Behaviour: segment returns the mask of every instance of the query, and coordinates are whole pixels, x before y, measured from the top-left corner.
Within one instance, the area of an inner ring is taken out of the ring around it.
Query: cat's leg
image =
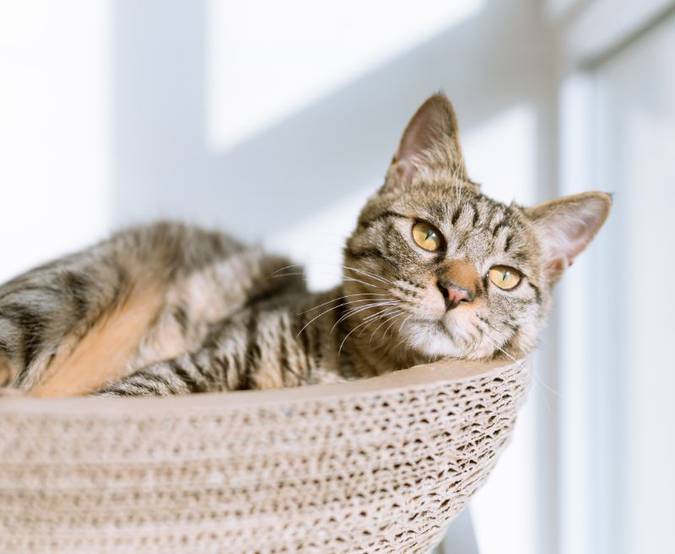
[[[244,248],[227,236],[177,224],[163,223],[124,231],[89,249],[35,269],[0,287],[0,385],[9,385],[38,396],[59,396],[87,393],[138,368],[194,350],[203,342],[210,326],[260,299],[275,295],[281,291],[305,288],[301,278],[285,275],[286,259],[267,255],[255,248]]]
[[[259,349],[256,324],[259,315],[256,309],[241,311],[232,317],[220,321],[212,325],[206,338],[196,351],[181,354],[173,358],[152,363],[120,379],[110,381],[94,394],[103,396],[161,396],[205,392],[216,392],[256,388],[251,381],[252,365],[257,357],[255,353]]]
[[[3,385],[26,390],[38,382],[43,373],[63,350],[68,342],[73,342],[86,333],[108,308],[121,299],[126,288],[126,274],[99,253],[87,251],[32,270],[0,287],[0,379]]]
[[[159,361],[148,365],[118,380],[113,380],[98,390],[95,394],[106,396],[163,396],[203,392],[216,392],[249,388],[247,369],[250,366],[247,335],[250,331],[249,321],[252,315],[245,313],[241,313],[230,320],[223,321],[213,327],[209,336],[197,351],[181,354],[171,359]]]
[[[86,250],[31,270],[0,287],[0,384],[45,395],[76,394],[91,390],[125,367],[163,307],[170,284],[189,274],[229,256],[241,249],[239,245],[223,235],[175,224],[162,223],[124,231]],[[73,380],[86,375],[91,378],[73,386]],[[90,377],[93,370],[98,371],[98,376]]]
[[[100,389],[96,394],[108,396],[162,396],[194,393],[287,387],[307,384],[311,370],[307,351],[303,349],[303,340],[297,336],[298,327],[291,324],[289,313],[274,310],[268,311],[257,306],[240,312],[234,316],[213,326],[207,338],[197,350],[146,366],[121,379],[112,381]],[[280,295],[274,299],[281,304],[288,302],[288,297]]]
[[[222,367],[214,366],[209,356],[199,352],[195,354],[183,354],[173,359],[157,362],[134,372],[118,380],[104,386],[93,394],[101,396],[166,396],[202,392],[216,392],[224,390],[231,390],[227,386],[227,381],[222,379]],[[238,378],[233,371],[231,376],[233,388],[237,389],[236,384]]]

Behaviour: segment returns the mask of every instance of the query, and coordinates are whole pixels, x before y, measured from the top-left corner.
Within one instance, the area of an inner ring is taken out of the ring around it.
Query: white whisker
[[[332,333],[337,326],[343,321],[357,314],[366,310],[378,307],[385,306],[394,306],[399,304],[401,302],[389,300],[388,301],[374,302],[357,308],[353,310],[349,310],[335,322],[330,331]]]
[[[378,296],[383,299],[387,297],[383,294],[373,293],[359,293],[346,295],[326,301],[313,307],[299,313],[298,315],[304,314],[334,302],[340,300],[350,299],[357,296]],[[364,301],[369,299],[359,299],[359,301]]]
[[[393,284],[391,281],[385,278],[371,273],[364,270],[355,268],[348,266],[343,266],[344,269],[354,271],[363,275],[370,277],[388,285]]]

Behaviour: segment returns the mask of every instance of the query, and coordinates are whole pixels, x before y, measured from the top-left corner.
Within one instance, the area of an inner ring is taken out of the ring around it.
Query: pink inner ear
[[[556,202],[533,210],[540,212],[535,217],[535,225],[541,240],[544,253],[546,270],[556,275],[573,264],[577,255],[581,253],[588,245],[606,218],[609,208],[609,198],[586,196],[581,198],[574,197]]]
[[[418,156],[422,153],[432,148],[436,142],[442,140],[442,136],[432,130],[434,123],[428,114],[418,114],[410,124],[401,141],[396,157],[398,161],[408,160],[413,157]]]
[[[453,168],[463,168],[463,162],[459,145],[457,123],[452,106],[447,98],[440,93],[427,99],[414,115],[406,127],[394,158],[395,162],[415,161],[419,163],[426,153],[434,151],[439,158],[440,163],[446,164]]]
[[[415,174],[417,170],[413,164],[409,159],[404,159],[399,162],[395,163],[394,167],[396,182],[403,186],[409,185],[412,181]]]

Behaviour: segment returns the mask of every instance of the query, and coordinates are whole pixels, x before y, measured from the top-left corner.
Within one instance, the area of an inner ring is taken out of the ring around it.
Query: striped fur
[[[454,113],[446,98],[436,94],[419,109],[406,130],[382,188],[368,201],[344,250],[344,281],[335,289],[318,294],[307,291],[302,275],[287,260],[241,244],[225,235],[175,223],[160,223],[126,230],[89,249],[34,269],[0,287],[0,384],[39,396],[62,396],[93,393],[107,395],[163,395],[296,386],[364,377],[446,357],[469,359],[521,356],[533,350],[550,304],[552,286],[602,225],[609,209],[609,196],[593,192],[530,208],[499,203],[481,194],[479,186],[468,179],[461,152]],[[432,253],[419,247],[412,238],[411,227],[420,220],[435,227],[442,247]],[[514,290],[504,291],[489,282],[488,273],[496,265],[509,266],[523,276]],[[467,294],[463,303],[448,302],[448,286]]]

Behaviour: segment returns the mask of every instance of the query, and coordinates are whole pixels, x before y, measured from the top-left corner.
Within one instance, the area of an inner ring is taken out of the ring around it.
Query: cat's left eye
[[[517,270],[511,267],[505,266],[493,266],[489,271],[488,276],[491,282],[499,288],[503,290],[512,290],[522,281],[522,274]]]
[[[416,222],[412,228],[412,235],[413,239],[418,246],[425,250],[432,252],[439,250],[442,245],[442,239],[439,232],[430,224],[423,222]]]

